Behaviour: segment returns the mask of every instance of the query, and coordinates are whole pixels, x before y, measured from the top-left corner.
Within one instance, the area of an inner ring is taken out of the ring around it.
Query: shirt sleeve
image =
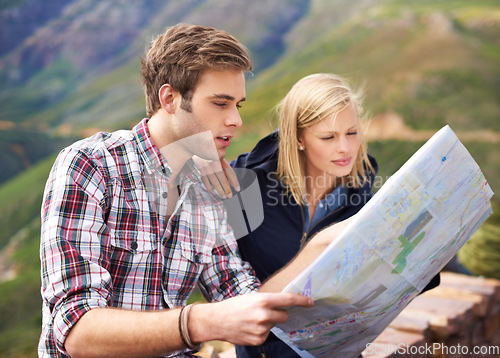
[[[240,255],[234,234],[228,225],[225,210],[222,209],[219,213],[219,221],[217,227],[217,242],[215,246],[212,250],[211,261],[201,273],[199,285],[200,290],[208,301],[221,301],[231,297],[256,291],[260,288],[261,284],[256,276],[254,271],[248,262],[243,261]]]
[[[108,231],[104,219],[104,212],[106,197],[106,185],[102,173],[84,152],[69,148],[62,151],[53,166],[46,186],[42,208],[41,254],[42,284],[42,298],[51,315],[48,321],[58,349],[65,354],[64,343],[69,331],[84,314],[91,309],[99,307],[107,307],[110,299],[111,278],[107,268],[109,268]]]

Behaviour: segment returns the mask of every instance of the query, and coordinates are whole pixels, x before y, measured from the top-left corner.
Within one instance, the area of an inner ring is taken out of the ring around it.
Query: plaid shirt
[[[99,307],[118,307],[135,310],[154,310],[185,305],[187,299],[197,284],[208,301],[217,301],[258,289],[259,283],[250,267],[239,258],[235,239],[226,222],[226,217],[220,199],[203,188],[199,171],[190,160],[186,163],[180,183],[179,199],[169,221],[165,218],[167,185],[172,173],[169,167],[163,164],[163,157],[150,138],[146,118],[130,131],[97,134],[74,144],[60,153],[52,169],[46,185],[42,210],[41,256],[42,270],[43,326],[39,346],[39,356],[63,357],[67,355],[64,349],[64,342],[71,328],[88,310]],[[187,352],[175,352],[181,356],[192,356]]]

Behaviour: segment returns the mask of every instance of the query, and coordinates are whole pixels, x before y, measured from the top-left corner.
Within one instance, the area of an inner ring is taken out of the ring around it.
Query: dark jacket
[[[348,193],[347,203],[322,219],[306,232],[305,229],[303,208],[294,200],[292,195],[288,195],[286,189],[278,179],[276,174],[278,155],[278,133],[275,131],[261,140],[251,152],[240,155],[237,159],[230,163],[232,167],[252,169],[256,173],[261,191],[264,213],[264,221],[258,228],[246,236],[238,240],[238,245],[243,259],[251,264],[255,271],[258,278],[263,281],[287,264],[298,252],[303,245],[317,232],[335,223],[346,219],[357,213],[372,196],[371,189],[377,169],[377,164],[374,158],[369,156],[370,161],[376,172],[370,174],[370,181],[359,189],[349,188]],[[259,347],[236,347],[238,357],[261,357],[263,352],[268,357],[297,357],[296,353],[271,333],[265,344]],[[439,284],[439,275],[425,288],[429,289]]]

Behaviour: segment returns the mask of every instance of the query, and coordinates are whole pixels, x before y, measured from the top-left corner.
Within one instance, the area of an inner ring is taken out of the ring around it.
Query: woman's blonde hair
[[[369,178],[369,171],[374,172],[367,155],[367,146],[364,138],[362,125],[365,120],[361,104],[362,100],[361,93],[352,90],[345,80],[339,76],[327,73],[317,73],[303,78],[294,85],[277,107],[279,114],[279,149],[277,173],[279,178],[293,196],[296,202],[300,204],[306,204],[306,188],[305,157],[303,152],[298,150],[298,138],[303,130],[330,116],[335,116],[349,105],[354,106],[358,119],[358,134],[360,138],[360,147],[351,172],[348,176],[341,178],[341,184],[349,187],[360,188]]]

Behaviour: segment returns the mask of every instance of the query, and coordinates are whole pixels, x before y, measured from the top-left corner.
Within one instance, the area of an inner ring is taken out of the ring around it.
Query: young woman
[[[359,93],[355,92],[342,78],[333,74],[321,73],[307,76],[296,83],[279,105],[279,129],[261,140],[251,152],[241,155],[230,164],[234,167],[251,168],[258,176],[264,208],[264,221],[256,230],[238,241],[242,257],[252,265],[259,279],[263,281],[287,264],[314,234],[326,227],[350,217],[359,211],[372,196],[371,187],[378,167],[375,159],[367,155],[366,144],[363,135],[364,116]],[[237,346],[236,350],[238,358],[255,357],[297,357],[296,353],[271,333],[264,345],[255,347]]]

